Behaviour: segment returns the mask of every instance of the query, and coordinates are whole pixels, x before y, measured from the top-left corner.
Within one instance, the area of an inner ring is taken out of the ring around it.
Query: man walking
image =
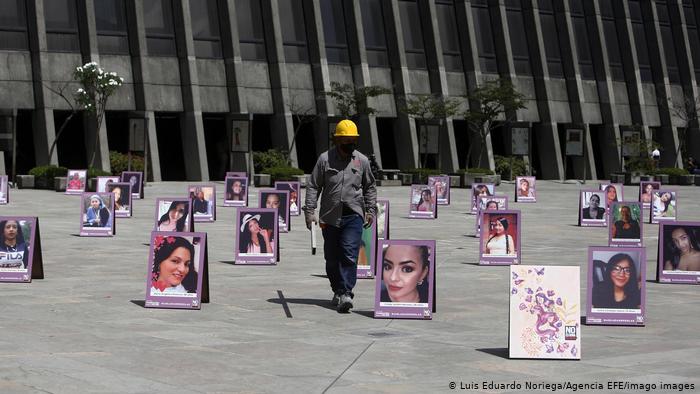
[[[334,139],[335,147],[321,154],[318,159],[307,185],[305,205],[304,209],[307,228],[311,228],[312,223],[319,223],[324,237],[324,257],[326,261],[326,272],[333,292],[332,305],[337,306],[338,313],[347,313],[353,306],[352,302],[354,295],[352,291],[356,283],[357,276],[357,261],[363,227],[370,227],[376,214],[376,192],[375,179],[372,174],[369,160],[366,156],[355,150],[359,135],[355,123],[349,120],[343,120],[336,125]],[[319,218],[315,215],[319,193],[321,197]]]

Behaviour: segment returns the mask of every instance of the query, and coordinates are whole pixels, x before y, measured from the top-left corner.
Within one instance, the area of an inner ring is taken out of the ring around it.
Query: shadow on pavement
[[[145,300],[131,300],[130,302],[134,304],[145,308]]]
[[[509,359],[509,349],[507,348],[484,348],[480,349],[475,349],[478,351],[496,356],[503,358]]]
[[[330,300],[324,299],[319,299],[297,298],[286,298],[286,296],[283,300],[279,298],[272,298],[267,300],[267,302],[283,305],[286,301],[287,304],[314,305],[335,311],[337,309],[330,304]]]

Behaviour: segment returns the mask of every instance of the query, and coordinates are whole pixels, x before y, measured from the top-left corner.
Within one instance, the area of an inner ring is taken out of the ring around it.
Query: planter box
[[[96,192],[97,190],[97,178],[90,178],[89,180],[88,178],[87,189],[88,191],[92,192]]]
[[[643,174],[645,175],[639,175],[639,181],[642,182],[647,182],[654,181],[654,176],[652,175],[647,175]]]
[[[627,179],[630,174],[629,175],[624,173],[612,173],[610,176],[611,183],[615,183],[630,184],[626,181],[629,179]]]
[[[492,183],[496,185],[500,185],[501,179],[501,175],[494,175],[478,174],[466,173],[462,175],[462,187],[466,187],[471,188],[472,185],[476,183]]]
[[[458,188],[462,186],[461,183],[461,176],[457,175],[451,175],[449,176],[450,180],[450,187],[454,187]]]
[[[678,175],[674,176],[670,176],[670,183],[676,185],[683,185],[685,186],[694,184],[694,178],[696,178],[692,175]]]
[[[654,177],[654,181],[661,182],[662,186],[665,185],[669,184],[670,180],[668,175],[662,174],[660,175],[655,175]]]
[[[700,186],[700,175],[695,175],[694,178],[694,183],[696,186]]]
[[[36,189],[44,189],[53,190],[54,188],[54,180],[52,179],[47,179],[43,177],[35,177],[34,183]]]
[[[271,180],[271,176],[268,174],[254,174],[253,177],[254,184],[256,187],[271,186],[272,184]]]
[[[67,177],[55,177],[54,180],[54,190],[57,192],[64,192],[66,191],[67,183]]]
[[[410,186],[413,182],[413,175],[411,174],[403,173],[399,173],[398,175],[398,179],[401,181],[402,185],[406,186]]]
[[[306,175],[299,175],[295,176],[296,182],[297,180],[300,184],[300,188],[305,188],[307,184],[308,180],[309,174],[304,174]]]
[[[379,186],[402,186],[402,184],[401,180],[393,179],[389,180],[385,179],[379,179],[381,180],[376,180],[376,185]]]
[[[32,175],[17,175],[17,187],[20,189],[33,189],[35,186],[35,177]]]
[[[415,173],[413,174],[412,175],[412,183],[415,184],[427,184],[428,179],[428,175]]]

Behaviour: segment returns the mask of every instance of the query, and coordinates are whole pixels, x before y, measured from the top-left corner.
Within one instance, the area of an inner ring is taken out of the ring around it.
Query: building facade
[[[153,180],[221,180],[225,171],[245,169],[250,161],[247,153],[230,153],[232,122],[249,119],[253,150],[290,149],[293,162],[308,172],[319,153],[328,148],[329,129],[339,116],[333,101],[325,94],[333,81],[360,86],[383,86],[392,92],[370,100],[377,114],[359,117],[361,151],[374,154],[382,168],[418,168],[422,152],[416,120],[401,111],[401,103],[413,95],[430,94],[461,99],[486,81],[501,77],[525,95],[526,108],[508,116],[531,129],[528,160],[537,176],[546,179],[606,177],[624,167],[623,140],[624,130],[636,130],[642,139],[660,144],[663,166],[682,166],[684,155],[700,157],[700,133],[697,122],[697,106],[687,106],[679,115],[678,104],[696,99],[700,74],[700,2],[685,0],[0,0],[0,131],[16,128],[18,173],[43,163],[85,168],[96,146],[99,167],[109,168],[109,151],[127,152],[131,127],[142,122]],[[430,158],[431,165],[449,173],[468,166],[494,166],[494,158],[512,152],[508,129],[497,129],[487,138],[483,163],[474,163],[481,145],[460,114],[443,122],[438,133],[439,155]],[[71,109],[68,99],[77,87],[70,77],[76,66],[95,60],[105,70],[116,71],[126,82],[109,102],[105,121],[99,131],[82,112],[68,122],[51,157],[49,151]],[[566,156],[567,134],[570,129],[582,130],[584,156]],[[2,151],[1,170],[7,171],[11,153]]]

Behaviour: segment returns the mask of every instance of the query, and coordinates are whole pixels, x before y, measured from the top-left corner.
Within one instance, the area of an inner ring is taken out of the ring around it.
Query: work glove
[[[367,213],[366,215],[365,213],[364,223],[363,227],[366,228],[370,228],[372,225],[374,221],[374,216],[371,214]]]
[[[305,220],[307,229],[311,230],[312,223],[318,223],[318,219],[313,211],[311,212],[306,212],[305,210]]]

